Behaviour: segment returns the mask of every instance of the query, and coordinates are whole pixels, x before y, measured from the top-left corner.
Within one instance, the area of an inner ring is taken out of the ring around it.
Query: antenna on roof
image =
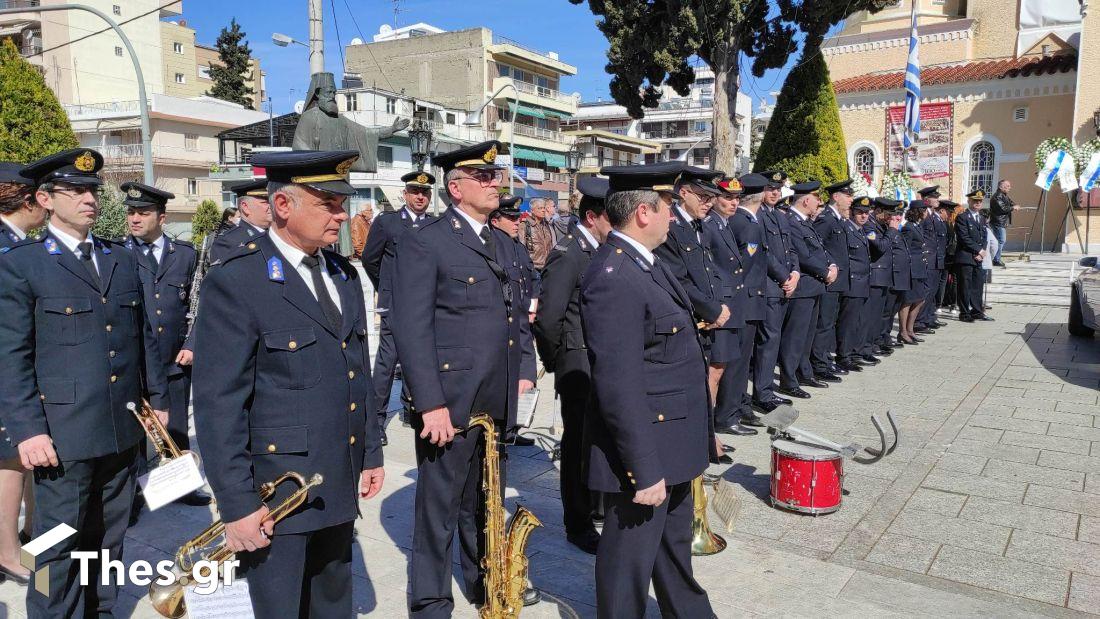
[[[393,8],[393,25],[394,29],[398,29],[398,20],[399,14],[407,10],[400,8],[400,0],[392,0]]]

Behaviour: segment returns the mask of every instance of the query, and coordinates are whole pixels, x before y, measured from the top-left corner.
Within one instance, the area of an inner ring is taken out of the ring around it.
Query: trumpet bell
[[[186,615],[186,606],[184,596],[184,585],[180,582],[183,576],[177,565],[173,569],[174,580],[171,584],[163,585],[155,581],[149,584],[149,599],[154,609],[162,616],[171,619],[178,619]]]

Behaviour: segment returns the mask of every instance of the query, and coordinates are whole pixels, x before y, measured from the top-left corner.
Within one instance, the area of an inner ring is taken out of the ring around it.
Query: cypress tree
[[[213,200],[206,199],[201,202],[194,215],[192,221],[192,236],[191,241],[197,248],[201,247],[205,237],[216,229],[220,222],[221,215],[221,211]]]
[[[10,39],[5,39],[0,46],[0,141],[0,160],[24,163],[35,160],[59,151],[77,147],[79,143],[62,108],[53,92],[48,88],[42,75],[30,64],[23,59]]]
[[[121,239],[128,235],[129,231],[126,219],[126,208],[123,203],[123,199],[120,193],[113,185],[103,184],[99,192],[99,214],[92,229],[93,234],[105,238],[117,240]]]
[[[793,182],[817,180],[827,185],[849,178],[845,144],[836,97],[823,56],[814,48],[808,59],[805,54],[789,74],[778,97],[772,118],[756,156],[754,167],[756,171],[777,169],[786,172]]]
[[[209,71],[214,84],[208,94],[210,96],[252,108],[253,89],[246,85],[245,77],[250,70],[251,51],[245,39],[246,34],[240,28],[239,24],[232,18],[229,28],[222,28],[216,42],[221,65],[212,64]]]

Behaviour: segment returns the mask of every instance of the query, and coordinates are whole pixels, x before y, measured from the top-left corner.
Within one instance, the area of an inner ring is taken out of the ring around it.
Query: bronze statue
[[[304,109],[295,132],[292,146],[294,150],[357,150],[361,155],[350,170],[362,172],[377,172],[377,148],[380,140],[387,138],[408,127],[410,123],[408,119],[397,118],[390,127],[368,128],[339,115],[336,100],[336,88],[333,73],[312,74],[309,90]]]

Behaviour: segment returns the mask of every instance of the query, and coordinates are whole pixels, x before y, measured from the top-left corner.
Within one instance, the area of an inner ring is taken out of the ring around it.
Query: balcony
[[[548,130],[521,124],[515,124],[515,144],[527,147],[564,153],[569,149],[570,142],[565,135],[558,131]],[[506,144],[512,139],[513,122],[498,121],[493,125],[498,134],[495,138]]]
[[[665,129],[661,131],[653,132],[642,132],[642,139],[659,140],[692,139],[696,140],[710,137],[711,133],[709,129],[698,131],[693,128],[685,130]]]
[[[555,52],[544,52],[528,47],[508,38],[494,34],[488,50],[490,54],[506,56],[565,75],[576,75],[577,71],[576,67],[561,61]]]
[[[559,112],[571,116],[577,113],[578,101],[576,97],[559,91],[506,77],[498,77],[493,80],[492,88],[494,93],[509,84],[517,90],[519,102],[528,103]],[[507,90],[498,97],[502,99],[511,99],[512,92]]]
[[[40,6],[40,0],[0,0],[0,9],[8,9],[31,8]]]
[[[129,144],[107,145],[94,147],[103,157],[106,163],[111,163],[128,162],[131,160],[142,160],[144,155],[143,144]]]
[[[117,118],[137,117],[140,112],[138,100],[123,101],[87,104],[68,104],[62,106],[70,121],[97,120]]]

